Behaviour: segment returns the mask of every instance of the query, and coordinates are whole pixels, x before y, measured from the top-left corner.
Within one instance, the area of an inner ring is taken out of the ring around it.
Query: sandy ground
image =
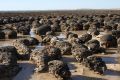
[[[65,61],[68,65],[72,74],[71,78],[73,79],[71,80],[120,80],[120,63],[119,65],[116,59],[119,57],[120,57],[120,55],[116,54],[115,55],[116,49],[117,48],[109,48],[107,51],[107,53],[111,53],[112,51],[112,54],[102,55],[103,54],[95,55],[96,56],[101,56],[103,59],[107,64],[108,69],[105,73],[104,75],[99,75],[95,73],[92,71],[91,71],[83,66],[79,63],[77,63],[75,59],[74,60],[73,56],[63,56],[63,61]],[[14,80],[57,80],[52,74],[46,73],[34,73],[34,71],[35,65],[28,61],[18,61],[19,64],[22,69],[13,79]],[[13,40],[6,40],[4,41],[0,41],[0,46],[5,46],[12,45],[11,42]],[[80,35],[86,32],[82,31],[80,32],[75,32]]]

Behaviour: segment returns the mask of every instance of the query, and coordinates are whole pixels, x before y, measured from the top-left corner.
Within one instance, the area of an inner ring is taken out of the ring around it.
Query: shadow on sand
[[[71,70],[75,70],[77,68],[73,63],[77,62],[76,61],[75,58],[71,57],[65,57],[64,55],[63,60],[64,62],[68,63],[68,65],[70,69]]]
[[[77,62],[75,58],[73,56],[69,56],[68,58],[68,56],[64,56],[63,59],[65,62]]]
[[[120,76],[120,71],[119,71],[109,69],[103,74],[107,75],[114,76]]]
[[[72,80],[105,80],[105,79],[93,77],[91,77],[80,75],[74,75],[76,76],[72,76]]]
[[[106,64],[117,64],[118,63],[116,59],[116,57],[102,57],[103,61],[105,61]]]
[[[23,63],[19,63],[20,67],[22,68],[20,72],[12,79],[14,80],[29,80],[34,73],[34,71],[35,65],[27,62]]]

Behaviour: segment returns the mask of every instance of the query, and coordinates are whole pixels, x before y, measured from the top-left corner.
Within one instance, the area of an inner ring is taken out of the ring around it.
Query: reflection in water
[[[35,30],[33,27],[30,32],[30,37],[34,37],[35,38],[36,37]],[[42,43],[39,43],[36,47],[35,45],[35,49],[40,49],[41,47],[41,50],[44,46],[43,47]]]
[[[59,36],[56,36],[60,39],[58,40],[62,40],[62,41],[66,39],[65,35],[61,33]]]
[[[42,43],[40,43],[34,48],[36,49],[40,49],[41,47],[41,49],[45,47],[45,46],[42,45]]]
[[[35,29],[31,29],[30,33],[30,37],[35,37],[36,36],[35,31]]]
[[[56,37],[60,38],[66,38],[65,35],[61,33],[59,36]]]

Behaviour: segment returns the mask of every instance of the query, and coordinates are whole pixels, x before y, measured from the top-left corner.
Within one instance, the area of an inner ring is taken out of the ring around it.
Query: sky
[[[12,11],[27,10],[67,10],[82,9],[120,9],[120,0],[0,0],[0,11]]]

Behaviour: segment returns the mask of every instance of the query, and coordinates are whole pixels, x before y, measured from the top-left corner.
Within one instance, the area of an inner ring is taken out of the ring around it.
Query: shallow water
[[[36,36],[35,31],[35,29],[31,29],[30,32],[30,37],[35,37]]]
[[[34,48],[37,49],[38,49],[46,47],[42,45],[42,43],[40,43]]]

